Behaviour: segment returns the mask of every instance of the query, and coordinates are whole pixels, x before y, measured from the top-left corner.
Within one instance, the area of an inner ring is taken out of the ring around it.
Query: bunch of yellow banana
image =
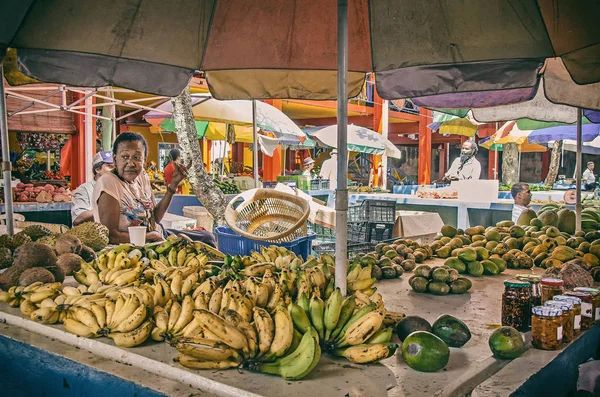
[[[8,303],[12,307],[19,307],[23,301],[28,300],[35,304],[37,304],[47,298],[53,298],[58,295],[62,283],[51,283],[45,284],[41,282],[35,282],[26,287],[20,286],[16,286],[10,287],[8,291],[0,291],[0,302]]]
[[[153,340],[158,341],[171,340],[180,337],[190,337],[199,335],[202,331],[198,324],[194,319],[193,312],[195,308],[191,295],[186,295],[181,304],[176,301],[170,301],[163,307],[159,306],[155,307],[153,315],[154,319],[154,325],[151,331],[151,336]]]
[[[372,287],[376,280],[375,278],[371,277],[372,267],[371,265],[365,266],[363,267],[358,263],[351,265],[347,275],[347,287],[349,292],[361,291],[370,296],[376,292],[376,288]]]

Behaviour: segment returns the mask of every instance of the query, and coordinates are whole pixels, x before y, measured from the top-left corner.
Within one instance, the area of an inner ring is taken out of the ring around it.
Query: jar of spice
[[[567,291],[564,295],[571,297],[575,297],[581,300],[581,329],[586,330],[590,328],[593,322],[593,318],[594,314],[593,309],[593,295],[585,292],[573,291]]]
[[[568,302],[573,305],[574,323],[574,330],[575,336],[581,332],[581,299],[573,296],[562,295],[554,296],[553,300],[557,301]]]
[[[505,288],[502,298],[502,317],[501,321],[503,326],[510,326],[521,332],[525,332],[529,330],[531,319],[531,285],[528,281],[512,280],[508,280],[504,282]]]
[[[563,325],[562,311],[556,308],[547,306],[537,306],[532,309],[533,314],[532,319],[532,343],[534,347],[544,350],[557,350],[561,348],[563,336]]]
[[[592,324],[596,324],[596,323],[600,322],[600,290],[595,288],[581,287],[576,287],[573,291],[588,293],[592,296]]]
[[[550,300],[551,301],[546,301],[544,305],[556,308],[562,310],[563,326],[563,342],[567,343],[573,341],[575,336],[574,329],[574,312],[572,303],[562,301]]]
[[[564,290],[564,284],[563,280],[555,278],[544,278],[541,280],[542,298],[542,304],[547,301],[552,299],[555,295],[559,295],[563,294]]]

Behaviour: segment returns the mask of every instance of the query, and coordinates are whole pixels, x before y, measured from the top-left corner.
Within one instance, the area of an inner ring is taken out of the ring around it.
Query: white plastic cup
[[[131,243],[137,246],[141,246],[145,245],[146,239],[146,235],[147,227],[145,226],[130,226],[132,227],[128,227],[130,240]]]

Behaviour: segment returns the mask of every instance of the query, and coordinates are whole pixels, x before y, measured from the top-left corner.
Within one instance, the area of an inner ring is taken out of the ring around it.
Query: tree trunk
[[[519,181],[518,179],[519,171],[518,155],[519,155],[518,149],[518,145],[515,143],[507,143],[502,146],[503,151],[502,156],[502,183],[504,184],[511,185]]]
[[[562,140],[558,140],[554,142],[551,152],[551,157],[549,167],[549,169],[545,183],[546,186],[552,186],[556,181],[558,175],[560,164],[560,159],[562,148],[563,142]]]
[[[191,163],[192,165],[189,171],[189,181],[196,195],[199,200],[214,218],[215,224],[219,226],[225,223],[224,217],[225,209],[228,203],[228,199],[216,185],[211,177],[205,171],[193,115],[191,97],[187,87],[179,96],[172,98],[173,117],[175,124],[178,141],[182,152],[182,157],[186,165]]]

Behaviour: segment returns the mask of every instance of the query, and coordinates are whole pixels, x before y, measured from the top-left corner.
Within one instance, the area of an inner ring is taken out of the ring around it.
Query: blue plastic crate
[[[253,240],[244,237],[234,232],[227,226],[220,226],[215,229],[215,234],[217,238],[218,249],[225,254],[242,256],[249,255],[251,250],[260,252],[260,247],[263,246],[267,247],[273,245],[280,246],[285,248],[306,259],[311,252],[312,246],[312,242],[316,237],[315,233],[307,236],[298,238],[290,242],[284,242],[278,243]]]

